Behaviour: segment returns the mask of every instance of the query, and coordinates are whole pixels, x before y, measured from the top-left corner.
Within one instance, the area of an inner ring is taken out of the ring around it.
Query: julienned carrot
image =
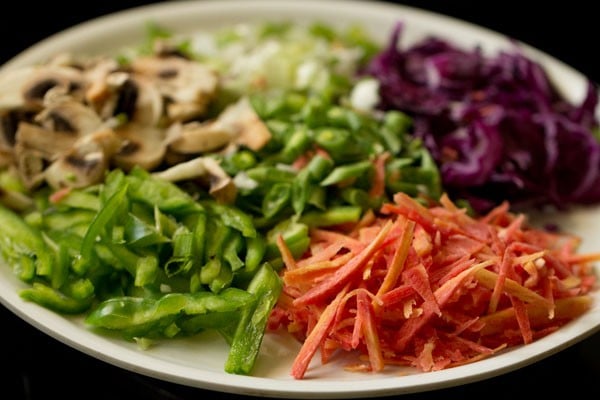
[[[387,365],[410,365],[422,371],[438,370],[480,360],[510,346],[529,343],[554,331],[591,308],[592,298],[589,293],[596,289],[597,281],[592,263],[600,260],[600,254],[576,254],[581,238],[564,233],[548,232],[528,226],[525,215],[511,213],[506,202],[483,217],[473,218],[443,195],[439,203],[426,206],[399,192],[392,203],[384,204],[378,212],[354,226],[329,230],[319,229],[311,232],[311,245],[305,255],[294,261],[282,240],[277,243],[286,263],[282,273],[284,293],[273,311],[269,330],[285,328],[304,344],[290,371],[295,379],[303,379],[313,356],[320,350],[322,363],[328,362],[340,351],[358,353],[357,362],[347,368],[353,371],[381,371]]]

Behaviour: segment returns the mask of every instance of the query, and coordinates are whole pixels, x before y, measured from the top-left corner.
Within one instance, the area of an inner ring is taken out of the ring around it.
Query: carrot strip
[[[373,241],[362,251],[354,258],[338,270],[328,279],[313,287],[301,296],[294,300],[294,305],[297,306],[314,303],[326,297],[336,293],[340,287],[344,286],[356,271],[360,269],[369,259],[381,244],[392,226],[392,221],[387,221]]]
[[[347,253],[328,261],[322,261],[288,270],[284,271],[283,276],[284,282],[289,285],[300,284],[304,282],[315,282],[328,274],[333,270],[338,268],[348,262],[353,257],[353,253]]]
[[[369,191],[369,196],[372,198],[377,198],[383,196],[385,193],[385,166],[386,162],[390,156],[390,152],[384,152],[375,158],[375,160],[373,161],[375,173],[373,179],[372,185]]]
[[[526,344],[533,342],[533,332],[532,332],[527,310],[523,301],[511,295],[511,302],[515,311],[515,314],[517,322],[523,338],[523,343]]]
[[[345,294],[347,289],[342,289],[337,295],[333,301],[328,305],[320,316],[317,323],[312,330],[304,342],[300,351],[294,360],[291,371],[291,375],[297,379],[302,379],[304,376],[311,360],[323,342],[336,316],[338,310],[338,306]]]
[[[383,370],[384,364],[379,337],[374,314],[371,302],[369,302],[368,292],[364,290],[358,294],[357,305],[358,314],[362,315],[362,332],[365,339],[367,350],[372,371],[377,372]]]
[[[539,328],[551,324],[561,325],[565,320],[570,320],[581,315],[591,307],[592,299],[590,296],[584,295],[556,300],[553,319],[549,317],[546,309],[534,304],[525,305],[532,327]],[[495,335],[508,329],[516,327],[516,322],[515,309],[511,307],[482,317],[480,321],[484,324],[484,328],[479,332],[483,336]]]
[[[285,242],[282,235],[278,235],[276,241],[277,246],[282,256],[284,264],[288,270],[292,270],[296,269],[296,262],[291,252]]]
[[[522,300],[528,303],[536,304],[549,310],[553,308],[553,304],[548,299],[529,289],[521,285],[515,281],[507,278],[504,283],[503,287],[505,292]],[[489,288],[494,288],[498,285],[496,284],[500,275],[486,269],[479,269],[475,275],[477,280],[483,285]],[[489,313],[496,312],[493,311]]]
[[[411,243],[413,238],[415,226],[415,222],[400,217],[397,221],[401,221],[401,227],[402,233],[399,240],[399,244],[395,252],[390,265],[388,268],[387,273],[383,281],[376,294],[379,297],[390,290],[396,283],[401,273],[408,255]]]
[[[503,253],[502,261],[500,266],[500,270],[496,277],[495,282],[489,304],[488,311],[491,313],[496,311],[501,295],[503,291],[509,268],[512,264],[512,257],[509,251],[506,248]]]

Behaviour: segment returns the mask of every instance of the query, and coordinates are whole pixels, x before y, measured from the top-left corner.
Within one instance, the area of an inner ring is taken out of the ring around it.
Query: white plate
[[[340,362],[322,366],[316,356],[305,379],[295,381],[289,374],[292,361],[300,345],[290,339],[269,335],[265,339],[253,376],[237,376],[223,372],[228,347],[218,335],[209,334],[186,340],[172,340],[148,350],[140,350],[137,346],[118,339],[103,337],[86,330],[80,319],[68,319],[19,298],[18,291],[24,285],[6,268],[0,268],[0,302],[35,327],[65,344],[106,362],[144,375],[184,385],[231,393],[284,398],[348,398],[371,397],[427,391],[468,383],[499,375],[532,363],[564,349],[600,330],[600,291],[594,294],[594,306],[589,312],[556,332],[529,345],[517,348],[473,364],[435,372],[424,373],[388,368],[384,373],[374,374],[345,372]],[[497,33],[448,17],[388,3],[328,0],[280,1],[192,1],[159,3],[106,16],[74,27],[51,37],[28,49],[2,67],[14,68],[43,60],[63,50],[81,53],[113,53],[117,42],[119,46],[139,44],[145,37],[144,23],[152,20],[176,32],[193,32],[199,28],[210,29],[244,21],[293,19],[302,22],[324,19],[335,24],[360,23],[384,44],[398,19],[407,22],[403,40],[408,43],[430,33],[440,35],[464,46],[483,45],[485,50],[493,52],[508,45],[509,41]],[[596,227],[600,226],[600,207],[557,217],[564,227],[581,235],[584,239],[582,253],[600,249],[600,238]],[[538,59],[562,85],[561,89],[575,102],[583,96],[585,85],[583,77],[576,71],[544,53],[527,47],[530,56]]]

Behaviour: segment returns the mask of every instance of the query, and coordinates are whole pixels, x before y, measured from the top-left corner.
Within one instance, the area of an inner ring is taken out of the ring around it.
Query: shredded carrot
[[[49,201],[52,203],[58,203],[64,198],[69,195],[70,191],[71,192],[72,188],[68,187],[63,187],[65,188],[58,189],[52,193],[49,197]]]
[[[386,178],[385,166],[387,161],[391,156],[389,152],[384,152],[375,158],[374,163],[374,167],[375,172],[372,184],[369,193],[370,197],[375,198],[382,197],[385,193],[385,176]]]
[[[304,377],[314,356],[320,350],[322,364],[334,359],[339,351],[357,353],[357,359],[345,368],[350,371],[379,372],[387,366],[410,365],[421,371],[433,371],[478,361],[512,346],[530,343],[555,331],[590,308],[592,304],[590,293],[598,287],[592,263],[600,261],[600,253],[577,254],[580,237],[563,233],[549,232],[529,226],[525,215],[511,213],[508,202],[502,204],[484,216],[474,218],[444,195],[438,203],[425,205],[403,193],[396,193],[392,202],[384,204],[377,212],[370,212],[353,227],[311,230],[311,246],[303,256],[295,261],[281,239],[278,244],[285,265],[281,272],[284,285],[284,294],[272,312],[269,327],[274,330],[282,326],[303,344],[290,374],[298,380]]]

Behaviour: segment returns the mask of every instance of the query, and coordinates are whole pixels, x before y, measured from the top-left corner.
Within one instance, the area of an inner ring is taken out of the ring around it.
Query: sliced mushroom
[[[65,152],[75,144],[79,136],[67,131],[57,131],[49,130],[37,125],[25,122],[20,122],[15,138],[19,146],[14,150],[18,153],[22,149],[34,150],[44,155],[45,160],[51,160],[56,157],[61,153]]]
[[[25,103],[34,106],[43,106],[44,98],[49,90],[55,88],[59,88],[63,93],[73,95],[77,97],[82,97],[85,84],[81,70],[73,67],[57,65],[46,65],[36,67],[28,78],[21,87],[21,92],[24,99]]]
[[[116,166],[125,170],[129,170],[136,165],[150,171],[155,169],[163,162],[166,151],[165,134],[164,130],[153,126],[149,126],[130,123],[118,127],[114,130],[122,141],[122,147],[112,156],[112,163]]]
[[[164,97],[168,99],[166,111],[168,118],[173,121],[187,121],[202,116],[206,111],[207,106],[214,98],[219,86],[219,79],[216,71],[201,63],[176,56],[158,57],[154,56],[136,58],[131,64],[131,68],[134,73],[148,78],[153,82]]]
[[[232,141],[233,135],[229,127],[223,126],[218,120],[204,123],[194,121],[194,122],[183,123],[177,122],[171,125],[167,132],[167,137],[169,150],[182,154],[197,154],[215,151],[224,147]]]
[[[24,108],[26,104],[22,89],[31,80],[38,68],[31,66],[22,68],[6,70],[0,74],[0,111]]]
[[[16,141],[16,135],[20,122],[32,122],[37,112],[28,111],[21,109],[14,109],[0,112],[0,149],[4,149],[6,151],[12,151]]]
[[[80,188],[101,182],[106,172],[110,165],[110,160],[119,148],[121,144],[120,140],[113,130],[109,129],[103,129],[80,138],[67,152],[63,154],[44,171],[44,178],[50,186],[56,189],[65,187]]]
[[[70,132],[76,135],[83,136],[96,131],[104,124],[99,115],[90,107],[68,95],[63,94],[60,90],[51,89],[46,94],[44,101],[45,108],[35,117],[35,121],[48,130]]]
[[[45,180],[44,173],[49,161],[46,154],[38,150],[23,148],[18,144],[15,147],[15,159],[19,177],[26,188],[31,189],[36,188],[42,184]]]
[[[208,191],[210,195],[220,202],[230,204],[234,202],[237,195],[237,189],[231,177],[225,172],[214,158],[210,157],[198,157],[173,166],[165,170],[153,173],[154,176],[173,182],[189,180],[199,180],[208,185]]]
[[[192,122],[173,126],[169,133],[169,149],[175,152],[186,154],[210,152],[222,148],[231,143],[246,146],[255,151],[260,149],[271,139],[271,134],[268,128],[256,113],[247,98],[242,98],[235,103],[227,107],[216,119],[205,122]]]
[[[59,132],[51,131],[37,125],[25,122],[20,122],[15,138],[15,144],[13,148],[14,160],[20,177],[27,188],[32,189],[41,185],[44,181],[44,169],[61,154],[71,148],[77,140],[77,136],[67,132]]]
[[[255,151],[262,149],[268,143],[272,136],[270,131],[264,122],[263,122],[255,111],[247,97],[241,97],[238,101],[227,108],[219,117],[221,123],[232,128],[235,133],[235,137],[234,142],[238,144],[243,145]]]
[[[133,114],[131,117],[131,121],[141,124],[153,126],[159,125],[164,113],[164,102],[163,97],[155,84],[147,79],[140,77],[133,77],[132,82],[136,84],[138,91],[134,108]]]
[[[88,69],[83,72],[88,84],[85,94],[85,101],[104,119],[114,116],[114,111],[118,98],[118,90],[129,77],[129,74],[123,71],[119,71],[119,67],[116,61],[112,59],[107,59],[98,61]]]

